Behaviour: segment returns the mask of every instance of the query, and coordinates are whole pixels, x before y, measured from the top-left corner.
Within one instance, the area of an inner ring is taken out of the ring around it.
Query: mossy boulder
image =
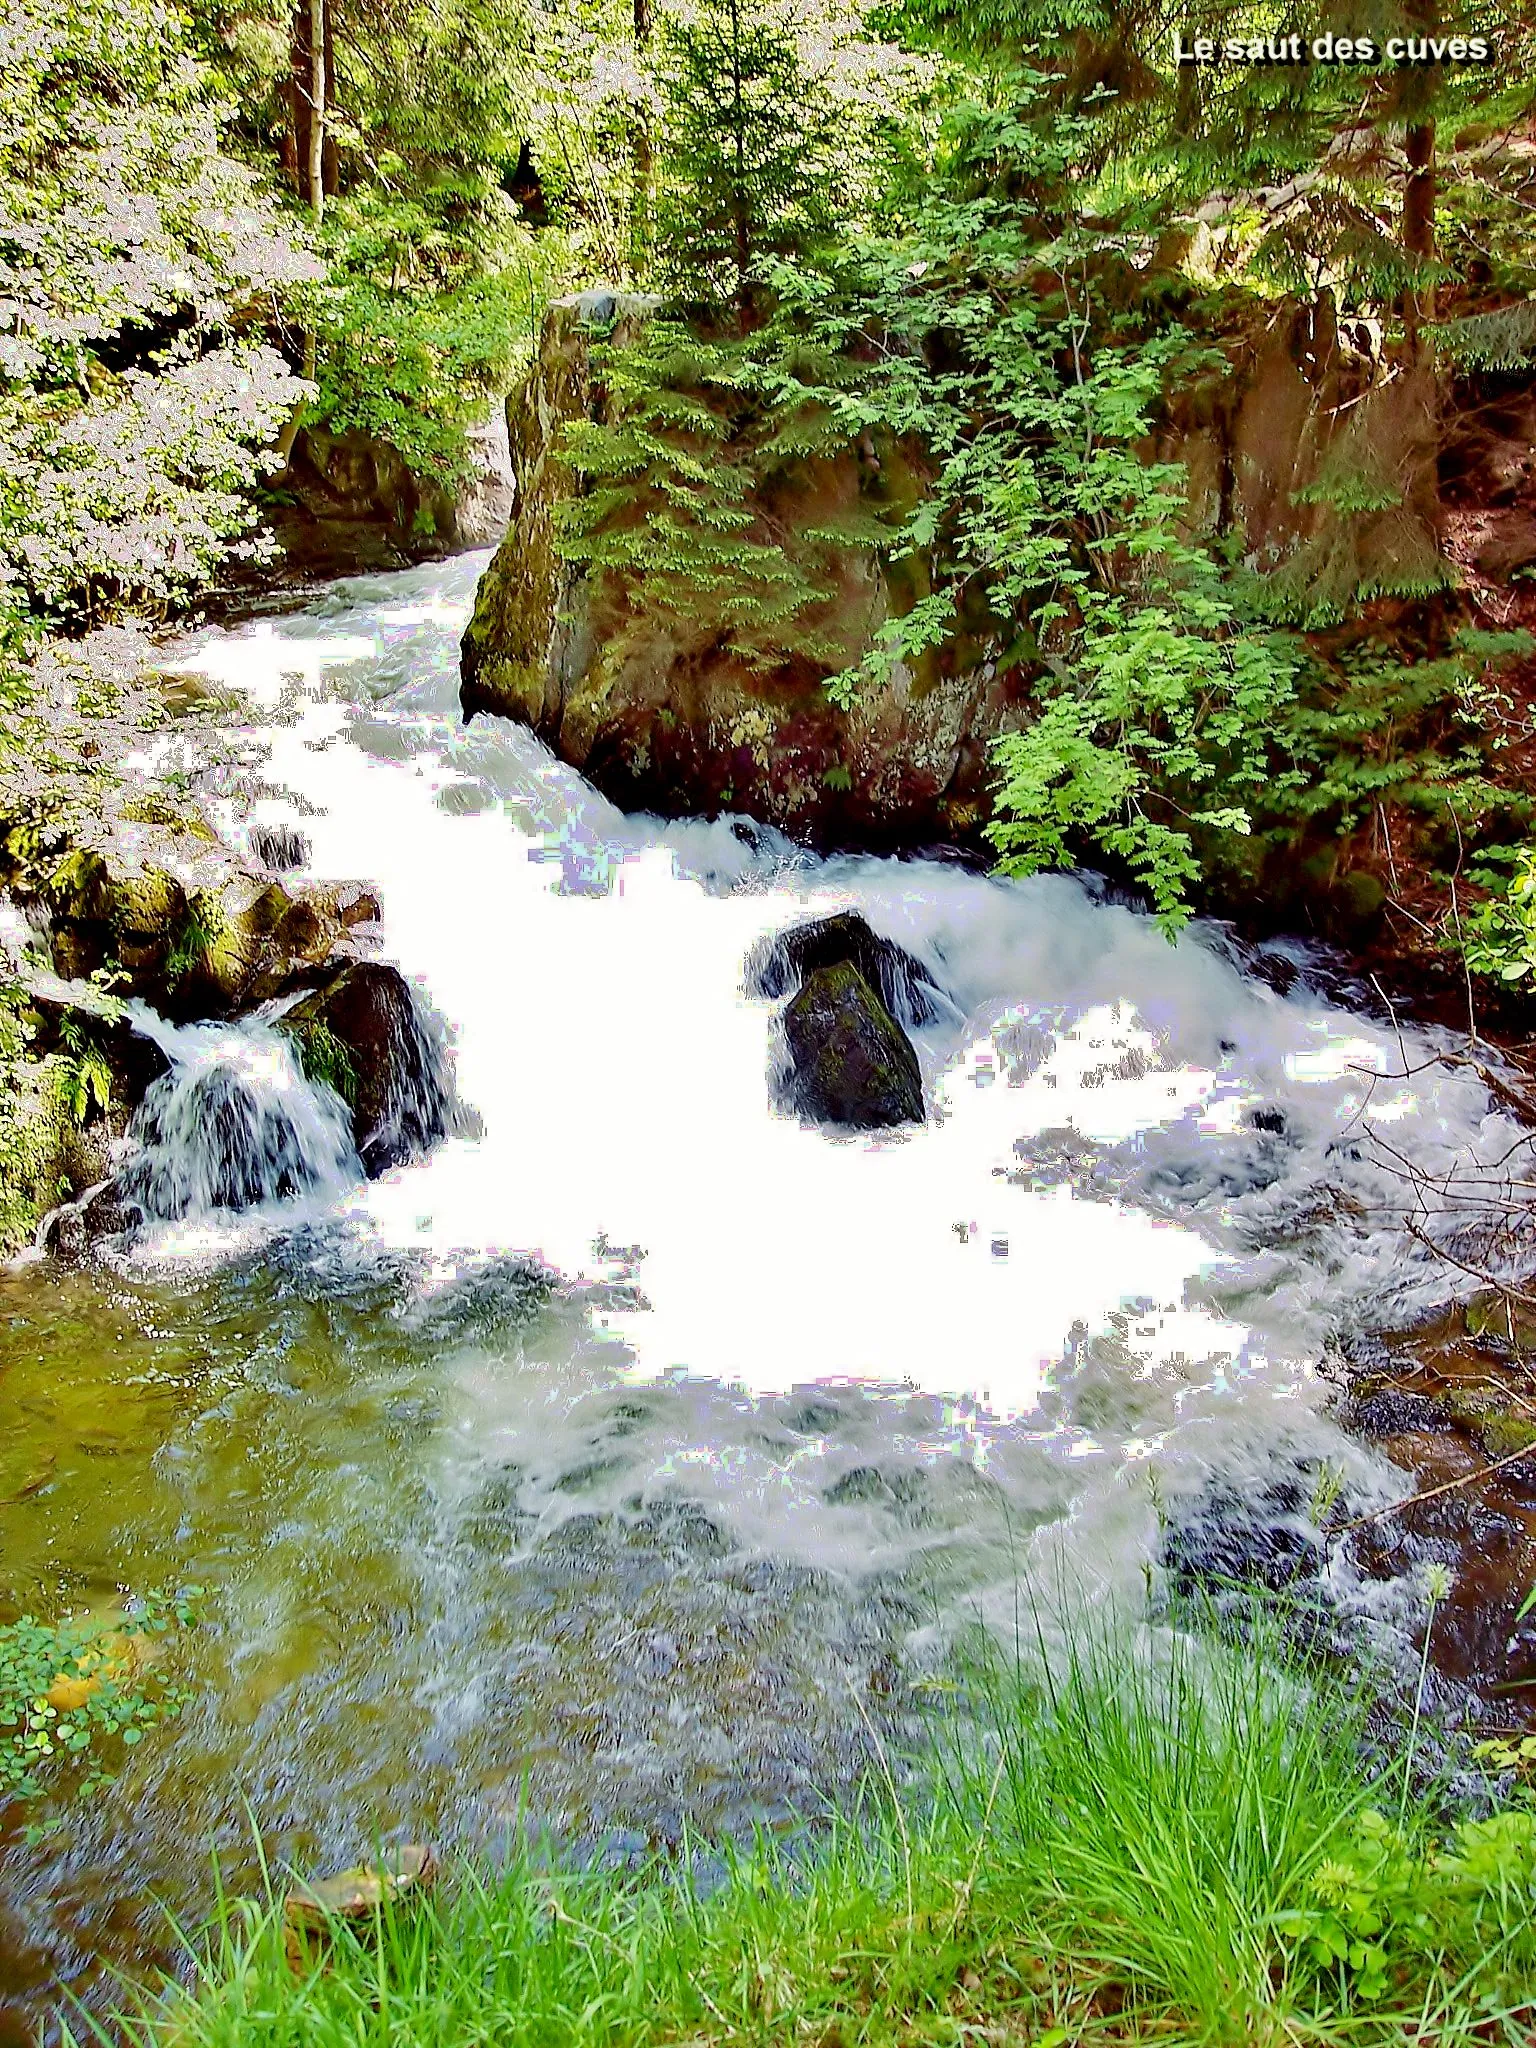
[[[816,1121],[867,1129],[923,1121],[924,1109],[921,1074],[915,1050],[870,983],[851,961],[843,960],[814,970],[783,1012],[782,1027],[787,1063],[776,1090],[782,1105]]]
[[[776,1000],[802,987],[810,975],[823,968],[843,962],[851,963],[879,994],[885,1007],[905,1024],[922,1027],[953,1008],[923,964],[897,943],[876,933],[860,912],[843,912],[788,928],[762,944],[748,961],[745,979],[748,995]]]
[[[790,647],[764,665],[731,650],[712,625],[641,614],[626,579],[564,561],[555,540],[559,507],[583,487],[563,453],[566,424],[585,419],[612,424],[614,404],[593,357],[595,344],[633,341],[655,304],[633,293],[589,292],[551,305],[531,375],[509,401],[510,448],[517,495],[512,523],[481,583],[462,651],[461,703],[467,717],[487,711],[526,724],[620,806],[675,815],[746,813],[815,843],[903,846],[977,837],[991,806],[985,736],[1018,722],[997,662],[900,664],[849,713],[836,709],[824,693],[828,670]],[[888,517],[921,497],[925,475],[908,450],[892,445],[801,461],[753,505],[765,536],[867,524],[876,506]],[[922,564],[884,564],[872,549],[851,545],[840,551],[818,630],[849,664],[859,660],[884,621],[926,593]]]
[[[277,1022],[294,1037],[309,1079],[330,1084],[351,1108],[356,1149],[370,1179],[425,1153],[449,1131],[451,1098],[443,1049],[412,986],[394,965],[356,960],[288,1009]]]

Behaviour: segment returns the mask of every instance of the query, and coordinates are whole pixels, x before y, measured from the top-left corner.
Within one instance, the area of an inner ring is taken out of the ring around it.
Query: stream
[[[273,1862],[331,1868],[387,1837],[490,1850],[522,1829],[622,1855],[681,1837],[803,1821],[868,1769],[873,1725],[903,1740],[918,1726],[909,1685],[968,1624],[1142,1607],[1173,1530],[1233,1516],[1294,1526],[1321,1471],[1363,1511],[1408,1491],[1407,1477],[1334,1426],[1321,1367],[1338,1339],[1422,1317],[1464,1283],[1401,1230],[1402,1189],[1373,1133],[1429,1169],[1508,1146],[1513,1131],[1472,1074],[1424,1063],[1433,1042],[1339,1006],[1299,945],[1245,955],[1210,925],[1169,944],[1151,921],[1070,876],[1004,883],[952,861],[814,857],[748,822],[625,818],[520,727],[458,716],[458,647],[483,555],[335,585],[301,613],[200,634],[173,661],[243,695],[270,755],[257,805],[225,799],[227,836],[288,823],[309,841],[308,871],[377,888],[383,946],[438,1020],[460,1118],[429,1159],[365,1183],[336,1115],[261,1026],[159,1028],[176,1077],[223,1046],[264,1101],[286,1090],[291,1158],[254,1208],[227,1214],[198,1130],[167,1114],[156,1139],[183,1211],[77,1269],[34,1258],[0,1273],[0,1613],[114,1608],[125,1588],[203,1586],[207,1620],[168,1652],[192,1704],[130,1754],[111,1792],[32,1844],[15,1812],[0,1820],[0,2041],[22,2043],[59,1997],[167,1952],[164,1907],[195,1919],[211,1895],[212,1857],[248,1882],[255,1825]],[[922,961],[949,1002],[915,1037],[931,1109],[922,1127],[855,1136],[803,1125],[770,1105],[777,1006],[742,992],[752,949],[797,920],[851,906]],[[1335,1562],[1328,1597],[1360,1638],[1411,1645],[1422,1596],[1413,1571],[1372,1579]]]

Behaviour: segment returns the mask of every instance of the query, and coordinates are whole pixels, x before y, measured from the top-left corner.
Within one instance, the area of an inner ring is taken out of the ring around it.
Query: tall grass
[[[1054,1680],[989,1666],[967,1681],[965,1711],[946,1718],[928,1797],[903,1801],[878,1757],[864,1808],[834,1819],[794,1847],[765,1841],[715,1861],[707,1884],[690,1856],[631,1872],[548,1869],[525,1857],[493,1876],[457,1871],[433,1900],[339,1941],[327,1968],[296,1978],[284,1963],[277,1906],[252,1918],[221,1910],[190,1982],[125,2029],[146,2048],[469,2048],[741,2043],[852,2048],[854,2043],[1013,2044],[1052,2048],[1077,2040],[1209,2044],[1530,2042],[1536,2018],[1536,1820],[1528,1807],[1454,1826],[1371,1779],[1358,1704],[1336,1685],[1288,1676],[1259,1645],[1233,1650],[1166,1636],[1153,1656],[1109,1638],[1079,1644]]]

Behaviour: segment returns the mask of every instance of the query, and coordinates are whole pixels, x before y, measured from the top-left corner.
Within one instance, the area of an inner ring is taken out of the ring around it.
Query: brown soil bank
[[[949,843],[981,853],[993,797],[989,743],[1032,716],[1029,673],[982,639],[957,640],[919,670],[900,665],[846,714],[826,698],[826,670],[798,652],[752,667],[723,647],[717,631],[639,614],[633,584],[613,570],[592,573],[562,558],[556,543],[557,508],[582,487],[561,447],[568,421],[615,419],[593,343],[634,339],[653,303],[631,295],[592,291],[550,307],[532,375],[508,403],[516,507],[507,533],[483,581],[463,647],[462,707],[523,721],[618,804],[674,816],[743,811],[815,846],[899,851]],[[1315,307],[1278,304],[1260,330],[1226,337],[1227,371],[1172,405],[1153,454],[1186,464],[1195,524],[1241,537],[1250,558],[1361,588],[1378,559],[1449,564],[1430,637],[1453,621],[1502,630],[1536,626],[1536,379],[1508,374],[1449,381],[1438,407],[1346,348]],[[1295,930],[1337,945],[1424,1011],[1466,1025],[1466,979],[1441,937],[1456,850],[1450,816],[1430,826],[1380,805],[1344,832],[1330,816],[1257,835],[1241,866],[1215,863],[1201,908],[1234,918],[1254,936]],[[855,444],[834,459],[809,458],[779,477],[754,508],[763,536],[809,531],[914,500],[926,482],[921,451]],[[913,603],[923,566],[846,548],[829,628],[852,663],[885,620]],[[1344,521],[1305,489],[1356,448],[1364,432],[1378,460],[1408,480],[1401,505]],[[1536,662],[1501,678],[1506,736],[1496,775],[1536,793]],[[1344,634],[1402,634],[1405,661],[1424,652],[1424,606],[1378,598]],[[1521,1015],[1488,997],[1478,1024],[1521,1035]],[[1428,739],[1451,754],[1469,743],[1454,717]],[[1437,445],[1424,445],[1424,419],[1439,418]]]

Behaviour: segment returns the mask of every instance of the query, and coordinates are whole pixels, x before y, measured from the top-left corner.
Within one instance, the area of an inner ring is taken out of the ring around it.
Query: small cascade
[[[117,1200],[136,1206],[146,1220],[169,1221],[207,1217],[318,1193],[341,1192],[361,1176],[349,1110],[335,1090],[307,1079],[289,1036],[258,1019],[172,1027],[144,1010],[133,1015],[135,1027],[159,1044],[172,1064],[150,1087],[127,1128],[132,1154],[114,1179]]]
[[[424,1005],[413,989],[408,1002],[392,1010],[389,1020],[389,1057],[377,1120],[360,1141],[362,1157],[370,1179],[394,1165],[423,1157],[456,1126],[451,1081],[442,1036],[433,1029]]]

